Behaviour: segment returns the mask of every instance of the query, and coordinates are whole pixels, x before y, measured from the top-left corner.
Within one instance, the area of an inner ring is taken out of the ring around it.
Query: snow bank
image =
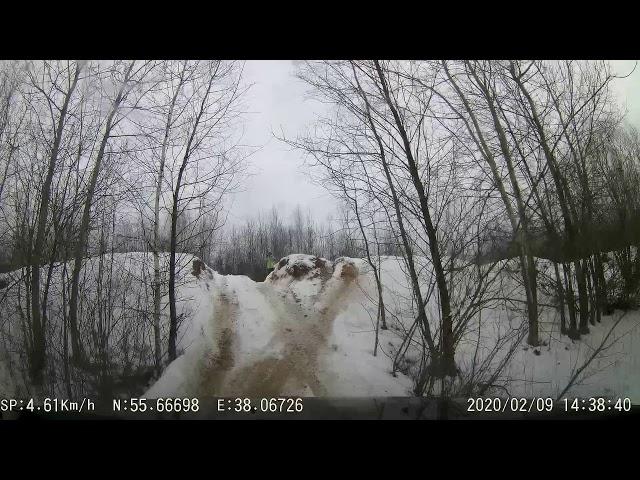
[[[304,254],[292,254],[282,258],[276,265],[274,269],[268,276],[266,281],[273,282],[285,279],[294,279],[298,280],[311,279],[324,275],[332,274],[333,268],[333,264],[327,259]]]
[[[139,394],[152,374],[154,362],[154,351],[152,321],[153,303],[152,289],[153,275],[153,254],[144,252],[107,254],[84,259],[80,275],[79,307],[80,333],[84,349],[92,362],[99,364],[98,356],[101,348],[109,362],[110,374],[114,379],[112,395],[130,396]],[[0,358],[5,370],[11,369],[15,381],[14,393],[27,395],[31,388],[28,384],[27,361],[19,312],[27,311],[23,269],[2,275],[8,287],[0,291],[2,301],[0,305],[0,337],[4,341]],[[73,261],[54,263],[51,267],[51,281],[47,298],[46,336],[49,347],[47,355],[47,378],[53,382],[45,388],[61,397],[66,396],[64,343],[66,311],[62,301],[65,294],[68,302]],[[176,285],[178,317],[185,319],[178,332],[177,347],[179,351],[186,350],[195,341],[201,330],[208,328],[207,296],[203,291],[204,285],[191,273],[195,256],[180,253],[177,257]],[[167,357],[169,311],[168,304],[167,277],[169,253],[161,253],[160,266],[162,279],[160,328],[163,360]],[[76,396],[93,395],[96,389],[103,389],[97,373],[71,368],[70,388]],[[49,273],[49,265],[41,268],[42,298]],[[95,328],[100,328],[107,339],[103,347]]]
[[[365,260],[343,257],[331,262],[308,255],[294,254],[283,258],[264,283],[257,283],[244,276],[216,276],[210,290],[201,292],[214,298],[213,305],[202,309],[213,312],[209,317],[196,315],[205,331],[208,320],[211,334],[201,334],[201,341],[188,348],[185,357],[171,365],[161,380],[147,395],[169,396],[188,391],[206,395],[245,394],[250,393],[317,396],[411,396],[421,352],[415,344],[399,357],[398,370],[392,375],[392,366],[405,334],[416,318],[402,258],[382,257],[380,268],[388,329],[383,331],[377,323],[377,290],[372,269]],[[492,395],[536,396],[557,396],[583,362],[600,343],[620,313],[607,317],[579,342],[573,342],[557,332],[557,311],[541,306],[541,338],[547,345],[533,350],[521,340],[512,358],[495,383],[506,388],[493,390]],[[640,313],[632,312],[625,317],[607,343],[611,345],[603,356],[596,358],[571,391],[574,395],[610,395],[629,396],[633,402],[640,402],[640,386],[636,379],[640,363]],[[499,305],[494,305],[483,310],[479,343],[475,323],[457,346],[456,361],[465,375],[471,370],[473,361],[490,363],[493,368],[501,361],[525,321],[521,313]],[[207,386],[207,371],[213,365],[200,360],[218,356],[232,356],[223,382],[216,376]],[[221,296],[227,299],[226,315],[221,317],[214,312]],[[220,342],[226,328],[233,331],[231,346]],[[511,273],[505,270],[500,279],[510,289]],[[510,338],[496,353],[492,351],[499,338]],[[437,305],[429,304],[427,308],[432,318],[437,319]],[[227,318],[227,327],[220,326]]]
[[[219,275],[193,256],[180,255],[178,273],[178,313],[183,320],[178,331],[178,358],[167,367],[160,379],[147,389],[146,397],[255,395],[358,396],[411,396],[421,352],[417,342],[398,355],[406,331],[410,329],[416,315],[402,257],[381,257],[380,270],[388,329],[382,330],[377,317],[377,288],[371,266],[363,259],[342,257],[333,261],[309,255],[295,254],[282,258],[264,282],[256,283],[245,276]],[[81,275],[84,325],[96,312],[100,274],[104,277],[101,288],[109,287],[117,301],[107,309],[113,321],[109,356],[117,368],[123,368],[133,351],[141,365],[153,365],[152,329],[148,314],[152,307],[148,291],[154,273],[151,254],[129,253],[85,259]],[[520,341],[511,360],[494,383],[500,386],[491,395],[536,396],[557,396],[575,372],[604,339],[621,313],[607,316],[577,343],[559,334],[557,312],[541,292],[540,333],[545,346],[533,349]],[[636,381],[640,365],[640,312],[628,312],[607,341],[608,348],[582,374],[570,394],[586,396],[599,395],[630,397],[634,403],[640,403],[640,382]],[[491,353],[498,340],[519,333],[525,319],[519,311],[495,303],[482,310],[482,316],[472,322],[456,349],[456,363],[466,375],[475,363],[488,361],[492,368],[505,358],[510,342]],[[19,270],[1,276],[6,283],[0,308],[4,342],[0,364],[0,390],[16,395],[27,392],[18,379],[25,378],[25,371],[9,374],[9,365],[27,367],[24,357],[16,353],[23,342],[19,321],[17,286],[22,274]],[[62,279],[69,277],[73,264],[54,264],[47,308],[50,345],[63,345]],[[166,357],[168,325],[167,291],[162,292],[161,326],[163,353]],[[499,277],[511,297],[518,294],[513,274],[506,270]],[[436,297],[427,306],[429,319],[438,320]],[[63,378],[58,357],[52,356],[57,378]],[[169,254],[161,255],[161,266],[165,274]],[[84,386],[86,378],[76,375],[72,381]],[[393,375],[393,361],[398,358],[398,369]],[[43,266],[42,279],[47,277],[48,268]],[[121,393],[132,397],[133,390]],[[65,395],[62,388],[55,395]]]
[[[412,381],[402,374],[391,376],[391,363],[380,347],[375,358],[372,353],[375,336],[372,332],[370,314],[359,306],[365,300],[358,284],[359,273],[366,263],[359,259],[339,258],[334,261],[303,254],[293,254],[281,259],[264,283],[257,283],[244,276],[217,276],[211,292],[215,305],[223,305],[225,315],[212,314],[210,318],[216,338],[201,336],[202,341],[189,348],[183,357],[172,364],[161,378],[145,395],[149,397],[188,394],[225,396],[242,394],[246,395],[359,396],[379,395],[404,396],[410,393]],[[390,333],[379,338],[386,340],[395,336]]]

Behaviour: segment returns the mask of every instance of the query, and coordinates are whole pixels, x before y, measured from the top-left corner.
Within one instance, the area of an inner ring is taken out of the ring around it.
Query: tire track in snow
[[[224,381],[229,371],[233,369],[235,362],[234,345],[236,341],[237,299],[235,291],[229,288],[228,279],[217,274],[215,278],[221,281],[214,281],[214,305],[213,314],[211,319],[216,347],[204,360],[204,364],[199,384],[199,388],[201,396],[222,396]]]
[[[267,283],[258,284],[257,288],[277,316],[277,327],[269,346],[275,343],[283,344],[280,357],[270,356],[247,365],[233,372],[225,391],[225,395],[242,395],[258,397],[290,394],[324,396],[327,392],[319,377],[327,372],[320,372],[319,358],[327,348],[327,342],[332,330],[334,320],[340,309],[340,301],[348,291],[353,279],[349,277],[342,279],[331,279],[323,285],[321,291],[324,295],[323,301],[305,307],[290,289],[284,291],[293,295],[295,302],[288,301],[288,295],[283,295]]]

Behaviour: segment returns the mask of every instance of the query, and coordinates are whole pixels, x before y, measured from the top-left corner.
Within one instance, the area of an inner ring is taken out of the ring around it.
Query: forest
[[[615,98],[613,85],[620,78],[606,61],[558,60],[296,61],[295,77],[306,86],[310,99],[325,106],[302,135],[274,134],[274,140],[297,152],[310,180],[330,193],[341,206],[327,218],[315,218],[302,204],[289,211],[279,210],[265,197],[263,210],[239,222],[229,220],[229,200],[246,182],[253,149],[241,137],[251,86],[243,80],[243,61],[2,61],[0,68],[0,369],[17,391],[75,398],[87,394],[143,393],[185,351],[180,339],[195,310],[187,288],[195,258],[220,275],[245,275],[255,282],[265,282],[267,255],[306,254],[333,260],[343,257],[362,259],[372,276],[376,353],[379,331],[392,330],[399,340],[388,368],[390,375],[400,371],[412,378],[412,395],[482,395],[494,389],[521,344],[537,352],[554,337],[573,344],[587,341],[594,328],[615,317],[584,364],[574,364],[565,394],[593,360],[610,346],[606,342],[622,318],[640,308],[640,135]],[[390,282],[381,265],[390,257],[398,258],[409,293],[402,322],[384,294]],[[488,311],[508,311],[515,324],[506,333],[484,336]],[[476,354],[469,359],[463,351],[473,343]]]

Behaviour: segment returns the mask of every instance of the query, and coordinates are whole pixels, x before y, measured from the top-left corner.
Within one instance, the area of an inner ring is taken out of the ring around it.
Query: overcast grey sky
[[[309,209],[317,220],[322,220],[335,212],[337,204],[325,190],[311,183],[305,175],[302,154],[292,150],[272,136],[272,131],[279,132],[281,128],[292,139],[314,120],[314,114],[321,105],[305,98],[306,86],[294,76],[295,68],[293,61],[247,61],[245,67],[245,80],[253,85],[246,100],[248,111],[244,143],[263,147],[251,157],[253,176],[246,182],[244,191],[234,195],[229,218],[230,223],[241,222],[274,205],[287,216],[298,203],[304,210]],[[628,121],[640,129],[640,62],[630,77],[613,81],[620,102],[628,113]],[[635,61],[611,61],[612,67],[617,74],[626,76],[633,68]]]
[[[628,122],[640,129],[640,61],[623,60],[625,61],[616,60],[610,62],[615,73],[619,75],[628,75],[633,69],[633,73],[627,78],[614,80],[614,87],[618,95],[619,100],[626,109]],[[638,63],[634,70],[634,64]]]
[[[294,138],[313,122],[319,103],[304,98],[308,87],[294,76],[295,68],[293,61],[246,61],[244,78],[249,83],[253,83],[245,102],[247,109],[244,143],[263,147],[250,157],[254,175],[245,183],[244,191],[234,195],[229,221],[234,222],[242,221],[270,208],[273,204],[287,216],[298,203],[305,212],[308,207],[317,220],[322,220],[335,211],[336,201],[322,188],[312,184],[305,175],[302,154],[273,137],[272,132],[280,133],[281,128],[289,138]]]

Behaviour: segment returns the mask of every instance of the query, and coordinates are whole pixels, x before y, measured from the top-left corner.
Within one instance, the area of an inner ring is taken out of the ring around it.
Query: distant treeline
[[[267,276],[266,261],[269,251],[277,259],[292,253],[304,253],[332,259],[342,256],[362,257],[366,254],[361,237],[354,228],[349,226],[346,219],[337,222],[328,220],[323,223],[314,220],[309,212],[304,215],[299,205],[292,213],[282,212],[273,207],[267,214],[260,214],[255,218],[247,220],[244,224],[225,227],[216,233],[209,245],[202,251],[198,252],[205,262],[217,271],[223,274],[246,275],[256,281],[262,281]],[[396,241],[389,233],[380,246],[380,255],[393,255],[400,254]]]

